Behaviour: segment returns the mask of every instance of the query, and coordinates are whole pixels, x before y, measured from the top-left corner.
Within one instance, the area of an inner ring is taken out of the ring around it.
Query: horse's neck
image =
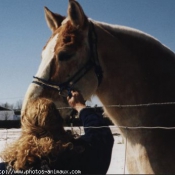
[[[116,70],[116,68],[120,69],[123,65],[124,64],[126,68],[126,65],[130,66],[131,64],[130,63],[134,61],[133,57],[135,56],[136,52],[135,52],[138,48],[139,44],[144,44],[142,43],[147,42],[148,39],[153,40],[150,42],[154,42],[157,44],[158,42],[148,35],[133,29],[116,26],[112,26],[104,24],[99,23],[99,25],[97,22],[97,28],[96,28],[98,35],[98,51],[102,66],[105,70],[105,73],[109,73],[111,76],[117,72],[109,70],[112,69]],[[140,48],[140,52],[142,52],[143,48]]]
[[[98,44],[99,48],[98,50],[100,53],[102,61],[105,59],[104,56],[108,57],[107,59],[112,61],[114,59],[116,62],[116,58],[120,64],[122,59],[133,62],[132,61],[134,60],[128,60],[128,55],[131,56],[128,54],[137,54],[137,55],[142,53],[149,47],[153,46],[156,48],[160,49],[164,49],[169,50],[164,46],[157,40],[151,36],[145,33],[138,30],[127,27],[114,25],[110,25],[103,23],[96,23],[96,28],[98,35],[98,40],[99,40]]]
[[[149,90],[148,84],[146,83],[144,78],[149,79],[150,72],[154,73],[155,67],[161,72],[165,68],[163,64],[165,61],[172,71],[175,63],[174,63],[172,58],[175,58],[174,53],[173,53],[154,38],[150,36],[139,31],[127,28],[115,27],[108,26],[104,24],[96,23],[96,30],[98,37],[98,52],[100,61],[104,74],[104,76],[101,84],[97,91],[97,96],[99,97],[103,104],[131,104],[146,103],[152,101],[153,103],[153,96]],[[153,82],[158,80],[152,78],[151,81]],[[165,60],[170,60],[172,61],[167,62]],[[158,60],[163,60],[162,63]],[[152,64],[152,59],[153,61],[154,64]],[[146,97],[150,96],[150,98]]]
[[[137,62],[129,47],[125,44],[126,32],[124,32],[119,28],[113,28],[109,26],[101,24],[97,24],[96,31],[97,29],[98,39],[98,51],[99,55],[100,63],[102,67],[104,74],[102,85],[100,85],[100,87],[97,92],[97,96],[101,99],[102,103],[109,104],[115,103],[116,105],[116,99],[118,99],[120,104],[123,103],[127,103],[126,99],[124,100],[123,96],[120,95],[127,94],[128,92],[127,85],[128,83],[133,84],[129,78],[127,73],[126,72],[130,71],[131,68],[139,71],[139,68],[136,62]],[[131,71],[130,76],[130,77],[134,77],[135,72]],[[115,91],[115,96],[114,93],[114,89]],[[128,103],[130,103],[129,100]],[[106,95],[101,95],[104,94]],[[122,94],[121,93],[122,90]]]
[[[133,105],[153,103],[174,102],[175,96],[175,83],[173,83],[175,78],[175,54],[153,38],[145,34],[134,31],[124,31],[119,28],[114,29],[97,23],[96,28],[98,39],[98,51],[100,63],[103,71],[104,76],[102,82],[98,88],[96,94],[104,105]],[[156,123],[159,119],[151,120],[147,120],[148,115],[150,118],[154,117],[154,113],[152,113],[152,108],[127,108],[105,107],[105,111],[118,125],[129,126],[137,126],[144,125],[142,126],[152,125],[152,121]],[[155,111],[156,117],[163,115],[160,111],[161,107]],[[175,114],[172,111],[172,116]]]
[[[114,40],[115,37],[115,41],[117,39],[123,42],[125,42],[121,40],[127,40],[131,39],[136,38],[134,39],[139,38],[140,41],[149,41],[160,45],[160,43],[157,39],[150,35],[139,30],[132,28],[124,26],[116,25],[106,24],[108,23],[95,22],[97,28],[99,32],[104,32],[103,35],[106,33],[108,36],[108,37],[112,36]]]

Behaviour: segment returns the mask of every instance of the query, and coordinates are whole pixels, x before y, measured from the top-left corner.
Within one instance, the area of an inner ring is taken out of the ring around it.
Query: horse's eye
[[[75,54],[71,53],[64,52],[63,51],[59,53],[58,56],[58,57],[60,61],[66,61],[70,59],[71,59],[71,57]]]

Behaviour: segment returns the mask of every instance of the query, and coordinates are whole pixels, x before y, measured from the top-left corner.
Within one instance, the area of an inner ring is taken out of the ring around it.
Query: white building
[[[8,109],[0,106],[0,120],[16,120],[16,116],[13,110]]]

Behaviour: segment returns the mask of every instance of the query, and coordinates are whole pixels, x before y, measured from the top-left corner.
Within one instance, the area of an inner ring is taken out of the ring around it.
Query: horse
[[[68,11],[67,17],[54,13],[45,6],[45,17],[48,25],[52,32],[52,35],[43,49],[41,62],[37,72],[28,88],[24,99],[22,111],[28,106],[28,100],[43,97],[52,99],[58,107],[64,107],[68,106],[66,96],[71,94],[71,89],[77,89],[82,93],[85,99],[89,99],[92,95],[96,95],[104,106],[104,110],[108,117],[118,126],[125,126],[120,128],[121,134],[127,139],[126,156],[126,163],[128,172],[134,174],[160,174],[175,173],[175,168],[174,164],[175,156],[175,130],[172,128],[175,123],[175,111],[174,107],[175,93],[175,54],[169,49],[152,36],[136,29],[123,26],[109,24],[93,20],[86,16],[80,4],[74,0],[69,0]],[[65,118],[71,110],[67,109],[59,111]],[[109,105],[118,105],[112,107]]]

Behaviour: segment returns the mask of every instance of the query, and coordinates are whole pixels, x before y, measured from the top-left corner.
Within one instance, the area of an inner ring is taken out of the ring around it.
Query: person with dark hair
[[[58,111],[54,103],[50,100],[43,98],[32,100],[21,119],[22,131],[20,138],[5,149],[0,155],[1,159],[5,162],[0,163],[0,170],[4,170],[16,174],[16,170],[24,173],[29,170],[33,173],[39,171],[43,174],[47,174],[53,170],[56,172],[66,171],[68,173],[75,171],[80,174],[106,174],[107,171],[110,164],[112,151],[114,140],[110,128],[105,125],[103,118],[101,115],[95,113],[94,109],[90,108],[86,108],[84,99],[80,93],[72,91],[72,96],[67,98],[69,105],[78,111],[80,119],[84,127],[85,134],[76,138],[71,132],[66,132],[63,126],[63,120]]]

